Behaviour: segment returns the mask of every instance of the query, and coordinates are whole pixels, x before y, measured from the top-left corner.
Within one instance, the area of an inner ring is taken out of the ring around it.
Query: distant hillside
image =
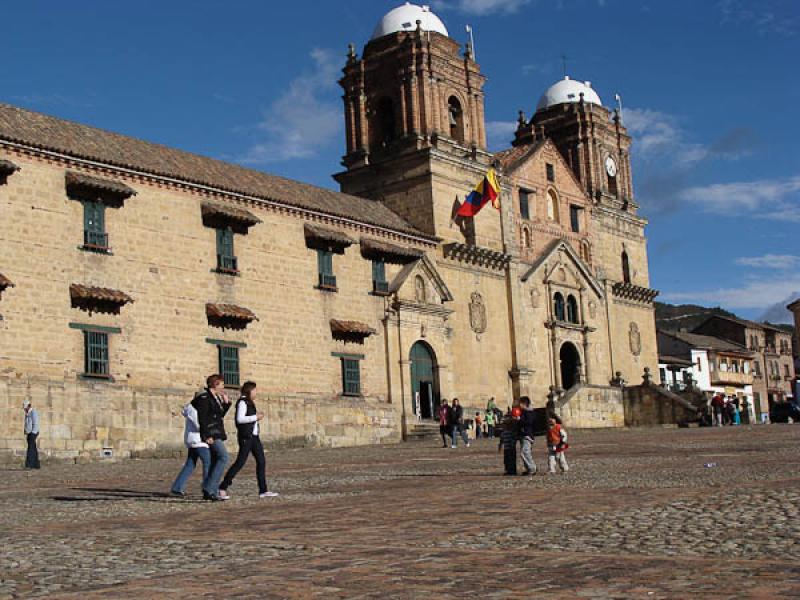
[[[703,322],[710,316],[717,315],[732,317],[736,317],[736,315],[719,307],[710,308],[701,306],[688,304],[680,305],[673,305],[660,302],[655,302],[656,324],[659,329],[674,330],[679,330],[684,328],[690,331]]]

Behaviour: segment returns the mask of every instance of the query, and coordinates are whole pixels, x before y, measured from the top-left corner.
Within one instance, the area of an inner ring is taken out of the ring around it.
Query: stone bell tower
[[[619,111],[615,109],[613,113],[603,106],[600,98],[589,82],[582,82],[566,77],[549,88],[542,96],[530,121],[521,120],[515,138],[514,145],[527,143],[537,135],[551,138],[589,194],[595,201],[609,207],[622,209],[634,213],[638,207],[634,200],[630,163],[630,153],[631,139],[622,123]]]
[[[491,160],[486,148],[483,86],[485,81],[469,47],[462,53],[459,43],[449,37],[444,24],[426,7],[406,3],[383,17],[359,59],[352,44],[341,80],[345,116],[346,152],[341,163],[347,170],[334,176],[344,192],[382,201],[423,231],[436,235],[444,216],[438,214],[435,184],[436,162],[449,161],[475,173],[469,175],[467,190],[474,184],[475,176]],[[449,195],[444,202],[453,202]]]

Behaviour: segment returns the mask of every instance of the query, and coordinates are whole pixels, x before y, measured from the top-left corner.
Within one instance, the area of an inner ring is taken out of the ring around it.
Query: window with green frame
[[[108,236],[105,230],[105,206],[102,202],[92,201],[83,201],[84,217],[84,247],[91,249],[99,249],[104,250],[109,248]]]
[[[238,262],[234,252],[234,234],[230,227],[216,228],[217,256],[217,271],[234,273],[238,272]]]
[[[84,375],[91,377],[110,377],[109,360],[109,353],[108,334],[103,332],[87,330],[84,333]]]
[[[383,259],[373,259],[372,264],[373,292],[377,294],[388,294],[389,290],[389,285],[386,279],[385,267],[385,263]]]
[[[239,356],[239,347],[220,345],[218,346],[219,358],[219,371],[223,378],[226,386],[236,387],[240,386]]]
[[[317,249],[318,267],[318,285],[321,289],[336,290],[337,283],[336,278],[333,272],[333,252],[327,250]]]
[[[343,395],[348,396],[361,396],[360,373],[360,360],[355,358],[351,358],[341,357],[343,389]]]

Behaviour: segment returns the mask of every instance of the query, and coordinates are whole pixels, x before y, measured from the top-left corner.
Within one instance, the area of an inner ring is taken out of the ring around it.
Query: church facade
[[[634,197],[630,165],[630,141],[618,112],[610,112],[590,85],[565,78],[546,91],[530,119],[522,115],[510,149],[492,154],[486,148],[483,75],[470,53],[448,36],[444,24],[426,8],[408,4],[386,14],[360,56],[351,48],[342,76],[346,146],[338,193],[9,106],[0,105],[0,216],[8,226],[0,238],[0,384],[0,450],[9,455],[24,449],[15,414],[29,398],[42,414],[41,450],[55,456],[144,455],[180,447],[179,408],[212,372],[221,372],[231,387],[255,379],[267,415],[265,433],[272,443],[338,445],[397,441],[419,421],[432,418],[442,398],[459,397],[467,409],[483,407],[492,395],[501,407],[526,394],[539,406],[561,389],[575,410],[563,410],[573,426],[619,426],[625,421],[615,385],[639,381],[645,368],[657,374],[656,335],[643,220]],[[501,183],[500,210],[488,206],[469,220],[456,215],[464,197],[493,166]]]

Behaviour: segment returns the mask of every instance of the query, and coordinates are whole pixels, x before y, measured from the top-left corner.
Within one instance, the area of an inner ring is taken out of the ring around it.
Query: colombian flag
[[[495,208],[500,209],[499,200],[499,187],[494,169],[490,168],[484,177],[467,197],[457,212],[457,216],[469,217],[473,217],[490,201]]]

